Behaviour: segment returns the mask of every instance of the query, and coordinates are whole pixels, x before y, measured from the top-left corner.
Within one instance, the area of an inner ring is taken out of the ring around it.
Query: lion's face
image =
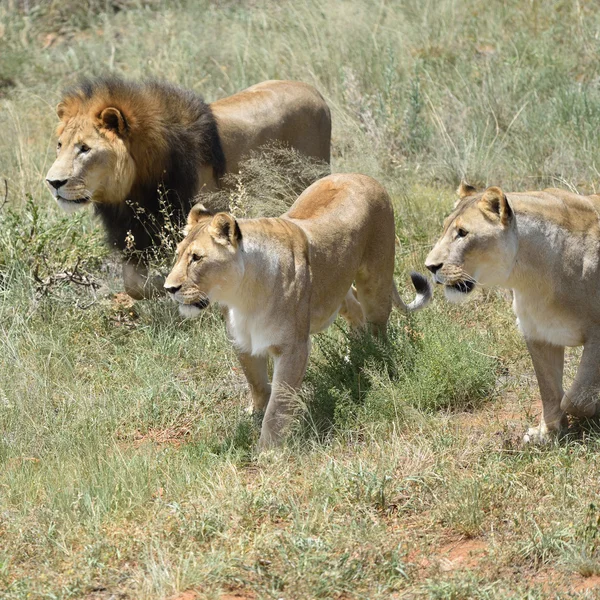
[[[125,138],[119,133],[119,123],[120,113],[112,108],[105,109],[97,117],[90,114],[78,114],[67,119],[59,104],[58,113],[64,119],[58,130],[57,157],[47,174],[46,181],[51,192],[61,208],[70,212],[82,207],[91,202],[118,202],[124,199],[133,184],[135,176],[135,164],[127,148]]]
[[[512,270],[517,252],[517,237],[515,221],[513,212],[504,193],[498,187],[490,187],[482,195],[465,197],[459,202],[454,211],[445,221],[443,234],[429,254],[426,260],[426,266],[434,274],[436,282],[445,285],[445,296],[452,301],[461,301],[467,298],[477,285],[485,286],[504,285]]]
[[[213,301],[228,300],[234,296],[244,275],[244,265],[240,255],[242,237],[238,224],[232,216],[226,213],[219,213],[213,216],[205,210],[202,205],[197,205],[191,210],[188,220],[187,235],[177,248],[176,263],[167,278],[164,287],[179,304],[180,313],[188,318],[196,316]]]

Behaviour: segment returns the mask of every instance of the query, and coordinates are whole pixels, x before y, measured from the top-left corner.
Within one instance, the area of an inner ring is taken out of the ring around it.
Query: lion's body
[[[61,121],[58,131],[60,148],[55,162],[48,172],[47,179],[54,196],[63,208],[71,210],[92,202],[106,229],[109,243],[120,250],[134,250],[134,257],[124,266],[125,287],[134,298],[150,295],[156,290],[145,281],[144,253],[155,247],[164,233],[166,214],[176,227],[185,217],[199,193],[216,190],[224,174],[237,172],[241,158],[271,141],[279,142],[318,160],[329,161],[331,127],[330,112],[321,95],[311,85],[289,81],[266,81],[234,95],[208,105],[195,93],[169,84],[156,82],[135,83],[115,78],[103,78],[82,84],[66,93],[57,110]]]
[[[309,335],[329,327],[339,312],[355,327],[362,327],[367,322],[378,332],[384,332],[393,303],[405,310],[414,310],[427,304],[431,291],[426,280],[415,275],[412,280],[421,296],[407,308],[401,301],[393,280],[395,241],[393,210],[387,193],[375,180],[363,175],[331,175],[311,185],[282,217],[235,221],[227,214],[190,216],[190,231],[180,246],[178,260],[164,285],[181,304],[184,312],[194,312],[194,305],[215,301],[228,308],[228,327],[250,385],[256,410],[266,410],[260,444],[267,445],[279,439],[286,411],[284,388],[298,389],[304,375],[309,349]],[[267,381],[266,361],[267,355],[275,358],[273,390]],[[219,239],[218,231],[224,222],[229,236],[227,244]],[[201,257],[196,268],[190,256]],[[238,230],[239,236],[230,237]]]
[[[529,431],[528,439],[542,440],[565,425],[565,413],[592,416],[597,410],[597,394],[600,389],[600,249],[600,197],[579,195],[557,189],[504,195],[498,188],[490,188],[480,195],[469,190],[445,223],[444,233],[427,258],[427,265],[436,275],[438,282],[445,284],[450,299],[466,295],[476,283],[486,286],[498,285],[513,290],[513,309],[517,317],[518,325],[525,338],[534,364],[543,402],[542,425]],[[571,389],[564,393],[562,386],[564,347],[584,345],[584,351],[577,375]]]

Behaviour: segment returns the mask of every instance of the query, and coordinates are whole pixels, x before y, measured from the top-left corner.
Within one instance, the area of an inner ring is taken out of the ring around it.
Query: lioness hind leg
[[[534,367],[542,401],[542,413],[540,425],[529,429],[524,438],[525,443],[545,443],[566,426],[566,416],[561,407],[561,400],[563,396],[562,382],[564,363],[564,347],[530,340],[526,340],[527,345]]]
[[[238,352],[238,359],[249,385],[252,401],[248,411],[254,413],[263,412],[266,408],[271,392],[271,386],[268,379],[268,370],[267,366],[268,360],[267,356],[254,356],[246,353]]]
[[[387,324],[392,307],[391,282],[391,278],[386,281],[373,281],[357,275],[356,285],[358,300],[363,311],[366,321],[376,335],[385,335]]]
[[[361,305],[356,298],[356,289],[352,286],[348,291],[344,300],[341,305],[339,313],[349,324],[354,329],[360,329],[364,327],[365,323],[365,316]]]
[[[575,379],[570,389],[564,393],[561,404],[561,408],[569,414],[578,417],[592,417],[596,415],[598,411],[598,400],[600,392],[600,347],[596,344],[589,343],[585,345]]]

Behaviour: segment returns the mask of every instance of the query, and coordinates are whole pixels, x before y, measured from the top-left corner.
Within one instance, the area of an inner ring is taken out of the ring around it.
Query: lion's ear
[[[502,225],[507,225],[511,220],[513,216],[513,212],[508,201],[506,196],[499,187],[488,187],[484,193],[480,201],[480,205],[483,210],[493,215],[499,219]]]
[[[198,203],[193,206],[188,215],[187,223],[183,231],[183,235],[186,236],[197,223],[205,219],[212,217],[213,215],[202,203]]]
[[[215,242],[224,245],[230,245],[237,247],[242,239],[242,234],[238,223],[234,217],[227,213],[217,213],[213,218],[210,224],[208,231]]]
[[[103,110],[100,114],[100,120],[104,128],[114,132],[121,136],[125,134],[127,130],[127,123],[122,113],[117,108],[109,107]]]

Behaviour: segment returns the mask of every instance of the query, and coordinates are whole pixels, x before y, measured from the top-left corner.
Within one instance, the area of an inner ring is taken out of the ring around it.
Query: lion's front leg
[[[600,391],[600,346],[596,343],[589,343],[585,345],[575,379],[570,389],[564,393],[561,404],[561,408],[569,414],[578,417],[594,417],[598,411],[598,399]]]
[[[274,359],[274,370],[271,394],[263,421],[259,443],[259,451],[280,444],[283,438],[285,427],[287,425],[292,408],[291,401],[293,395],[300,387],[306,371],[310,346],[309,339],[282,347]]]
[[[250,388],[252,403],[249,408],[252,413],[264,412],[271,394],[271,386],[268,379],[267,356],[254,356],[248,353],[238,352],[238,359],[248,382]]]
[[[563,396],[562,384],[564,361],[564,347],[531,340],[526,340],[527,346],[531,356],[539,387],[542,403],[542,415],[540,425],[529,429],[524,438],[524,442],[543,443],[548,441],[566,426],[566,414],[561,408],[561,400]]]
[[[125,261],[123,264],[122,272],[125,290],[128,295],[137,300],[155,298],[164,294],[163,283],[164,285],[164,277],[160,276],[156,276],[150,277],[146,266],[137,262]]]

